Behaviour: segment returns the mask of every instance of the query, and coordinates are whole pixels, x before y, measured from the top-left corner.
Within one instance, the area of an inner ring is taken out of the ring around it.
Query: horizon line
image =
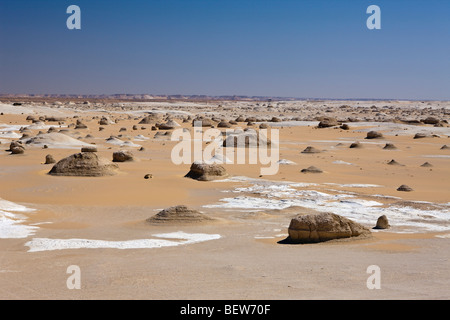
[[[348,98],[312,97],[273,96],[243,95],[218,95],[196,94],[162,94],[140,93],[125,93],[103,94],[65,94],[47,93],[31,94],[23,93],[19,94],[5,93],[0,93],[0,97],[7,98],[68,98],[77,98],[75,99],[88,98],[94,99],[103,98],[117,98],[127,100],[126,96],[131,98],[128,99],[141,100],[152,100],[148,98],[140,98],[136,96],[149,96],[157,98],[171,98],[180,99],[199,98],[205,100],[211,99],[218,100],[223,99],[225,100],[233,98],[262,100],[275,100],[279,101],[288,100],[296,100],[300,101],[309,100],[356,101],[435,101],[449,102],[450,99],[433,99],[390,98]]]

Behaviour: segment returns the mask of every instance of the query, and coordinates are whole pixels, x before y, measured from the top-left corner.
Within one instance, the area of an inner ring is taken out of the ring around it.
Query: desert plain
[[[292,300],[315,299],[449,299],[450,290],[450,101],[315,100],[281,101],[135,101],[27,99],[15,100],[2,99],[0,107],[0,299],[145,299],[180,300],[237,299]],[[222,131],[260,130],[261,126],[278,131],[276,174],[261,175],[262,164],[222,163],[227,175],[212,181],[199,181],[186,177],[192,164],[174,164],[170,153],[180,141],[171,141],[171,134],[180,128],[193,135],[195,130],[203,131],[213,127]],[[303,244],[285,243],[291,219],[299,215],[316,214],[329,211],[359,223],[371,230],[368,237]],[[80,152],[83,147],[96,149],[95,154],[116,164],[116,174],[97,177],[85,176],[58,176],[48,174],[60,160]],[[163,210],[182,204],[208,218],[193,221],[171,220],[153,223],[149,219]],[[81,272],[81,289],[70,290],[67,285],[68,266],[78,266]],[[368,267],[374,265],[380,269],[380,288],[368,289]],[[120,150],[132,155],[132,161],[112,162],[114,153]],[[381,215],[387,216],[389,229],[373,229]],[[8,151],[13,141],[22,141],[23,153]],[[193,128],[193,120],[201,118],[212,125]],[[312,166],[319,168],[321,173],[301,172]],[[380,133],[379,137],[367,140],[369,131]],[[45,164],[47,154],[57,162]],[[412,191],[398,191],[403,184]],[[309,147],[317,152],[303,152]]]

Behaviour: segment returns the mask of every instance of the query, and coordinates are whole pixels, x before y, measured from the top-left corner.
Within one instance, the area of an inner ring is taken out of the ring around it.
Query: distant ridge
[[[31,99],[35,100],[42,99],[60,99],[64,100],[71,99],[83,99],[87,100],[91,99],[100,100],[137,101],[193,101],[262,101],[266,102],[279,101],[328,101],[332,100],[337,101],[441,101],[425,99],[420,100],[414,99],[401,99],[387,98],[383,99],[371,98],[345,98],[291,97],[267,96],[224,95],[219,96],[201,95],[184,95],[180,94],[170,95],[142,94],[73,94],[0,94],[0,99]]]

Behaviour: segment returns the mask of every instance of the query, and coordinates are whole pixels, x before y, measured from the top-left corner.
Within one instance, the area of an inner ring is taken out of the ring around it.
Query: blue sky
[[[347,98],[450,99],[450,1],[446,0],[327,0],[110,0],[0,0],[0,93],[36,93],[97,94],[132,93],[283,96],[290,97]],[[81,30],[68,30],[66,8],[73,3],[81,8]],[[366,8],[373,3],[381,8],[381,30],[368,30]]]

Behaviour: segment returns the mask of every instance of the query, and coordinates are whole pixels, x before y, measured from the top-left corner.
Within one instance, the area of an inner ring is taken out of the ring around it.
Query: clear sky
[[[450,99],[450,0],[160,0],[0,0],[0,93],[103,94],[126,93],[231,95],[336,98]],[[74,4],[81,8],[81,30],[70,30],[66,28],[67,7]],[[381,30],[370,30],[366,27],[367,7],[374,4],[381,8]]]

